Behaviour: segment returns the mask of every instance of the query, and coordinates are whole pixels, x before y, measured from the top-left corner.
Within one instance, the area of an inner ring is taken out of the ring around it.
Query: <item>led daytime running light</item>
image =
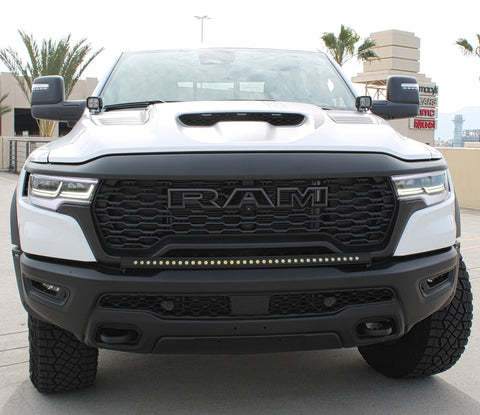
[[[446,171],[438,171],[436,172],[398,176],[392,177],[398,195],[400,199],[414,199],[416,198],[423,199],[427,205],[439,203],[447,198],[450,190],[449,185],[448,176]]]
[[[31,185],[31,193],[36,196],[41,197],[49,198],[53,198],[57,197],[60,191],[62,186],[62,182],[58,182],[58,184],[55,190],[47,190],[35,187],[35,185]]]
[[[83,204],[90,203],[98,180],[90,178],[82,178],[60,177],[35,174],[31,174],[29,181],[29,198],[32,204],[49,209],[56,210],[62,203],[67,202],[79,203]]]
[[[70,191],[62,191],[59,196],[62,197],[69,199],[79,199],[88,200],[90,199],[92,194],[95,187],[95,185],[94,184],[90,184],[87,190],[88,191],[86,191],[82,193]]]

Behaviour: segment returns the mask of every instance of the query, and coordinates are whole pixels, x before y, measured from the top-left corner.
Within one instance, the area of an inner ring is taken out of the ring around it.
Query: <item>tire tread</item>
[[[473,312],[473,300],[468,272],[462,259],[460,257],[457,287],[451,302],[445,307],[419,323],[415,326],[402,338],[395,342],[370,345],[359,347],[359,351],[366,361],[377,371],[389,377],[397,378],[408,377],[422,377],[434,375],[449,369],[457,362],[464,351],[471,331]]]
[[[29,315],[30,370],[30,378],[37,390],[43,393],[70,391],[87,387],[94,383],[98,361],[98,349],[89,347],[77,340],[73,334],[56,326],[33,317]]]

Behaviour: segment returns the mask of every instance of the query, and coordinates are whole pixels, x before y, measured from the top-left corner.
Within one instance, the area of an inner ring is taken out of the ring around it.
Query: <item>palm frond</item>
[[[355,50],[355,45],[359,40],[360,38],[354,30],[349,27],[345,27],[342,23],[340,32],[338,37],[339,41],[348,53],[348,55],[353,55]]]
[[[356,44],[360,41],[360,37],[355,30],[342,24],[339,31],[338,37],[333,33],[329,33],[325,32],[321,38],[323,40],[325,48],[328,54],[341,66],[354,56],[357,56],[359,60],[370,60],[378,57],[378,55],[371,49],[376,46],[375,42],[367,38],[360,47],[355,51]]]
[[[468,41],[467,39],[463,38],[459,38],[456,42],[457,45],[461,47],[461,49],[465,56],[466,55],[470,55],[474,54],[473,47]]]
[[[357,57],[359,61],[369,61],[375,59],[380,59],[378,55],[373,49],[376,45],[375,41],[368,38],[364,40],[364,42],[358,47],[357,52]]]
[[[0,98],[0,117],[5,114],[12,111],[12,109],[10,106],[6,105],[3,104],[3,101],[8,97],[8,93],[4,93]]]

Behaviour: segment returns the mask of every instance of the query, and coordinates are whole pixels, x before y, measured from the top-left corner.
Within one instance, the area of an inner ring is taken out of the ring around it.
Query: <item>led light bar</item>
[[[329,255],[280,256],[230,257],[169,257],[147,258],[135,258],[123,260],[120,265],[124,268],[146,268],[169,269],[194,269],[217,268],[252,268],[285,267],[311,266],[359,264],[371,264],[371,259],[369,255],[347,254],[331,254]]]

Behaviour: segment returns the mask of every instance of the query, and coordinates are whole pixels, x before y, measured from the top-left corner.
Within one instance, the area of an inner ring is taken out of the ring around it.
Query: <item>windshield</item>
[[[162,102],[191,101],[248,100],[268,100],[306,103],[328,108],[355,109],[354,96],[338,73],[322,53],[270,50],[240,49],[201,49],[129,53],[122,56],[109,78],[101,94],[104,106],[108,106],[125,103],[158,101]]]

